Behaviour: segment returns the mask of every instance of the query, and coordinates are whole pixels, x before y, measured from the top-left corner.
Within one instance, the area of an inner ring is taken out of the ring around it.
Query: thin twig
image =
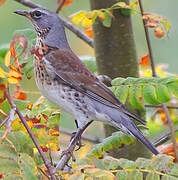
[[[160,137],[158,138],[160,139],[158,139],[153,143],[156,147],[163,144],[164,143],[168,141],[171,137],[171,132],[167,132],[165,133]],[[175,132],[178,131],[178,127],[174,129]]]
[[[166,105],[167,104],[163,104],[163,108],[167,118],[169,127],[170,128],[170,132],[172,141],[175,154],[175,162],[177,162],[178,160],[178,155],[177,146],[175,134],[175,131],[172,120],[171,119],[168,109]]]
[[[72,31],[75,35],[86,42],[87,44],[93,48],[94,46],[93,40],[83,33],[80,29],[76,27],[70,22],[66,20],[61,18],[62,17],[59,17],[63,23],[65,27]],[[30,8],[36,8],[38,7],[45,8],[40,5],[35,3],[34,3],[29,0],[13,0],[24,5],[25,6],[26,6]]]
[[[9,118],[9,116],[5,118],[0,124],[0,128],[5,125]]]
[[[176,141],[175,132],[171,118],[167,107],[166,104],[163,103],[162,106],[164,111],[166,115],[166,117],[168,121],[168,125],[171,133],[171,137],[175,153],[175,161],[178,161],[178,154],[176,146]],[[157,77],[155,67],[153,56],[151,45],[149,34],[147,27],[146,28],[145,23],[143,19],[142,19],[144,27],[146,39],[149,53],[150,57],[150,62],[152,71],[152,75],[153,77]],[[143,17],[144,13],[142,2],[141,0],[138,0],[140,8],[141,14]]]
[[[145,107],[152,108],[162,108],[164,106],[160,105],[152,105],[146,104]],[[178,109],[178,106],[168,105],[167,104],[167,108],[170,109]]]
[[[145,22],[142,18],[144,28],[145,34],[146,39],[149,53],[150,59],[150,63],[152,71],[152,76],[155,77],[156,77],[156,73],[154,61],[153,57],[153,53],[150,40],[149,34],[148,30],[145,25]],[[141,0],[138,0],[140,8],[141,14],[143,17],[144,13],[142,2]]]
[[[38,8],[38,7],[42,8],[42,6],[36,3],[31,2],[33,1],[27,0],[13,0],[19,3],[24,5],[25,6],[32,8]]]
[[[59,4],[57,9],[56,10],[57,15],[62,8],[66,0],[61,0]]]
[[[13,98],[10,96],[8,88],[7,90],[6,88],[5,95],[9,103],[13,109],[15,109],[16,112],[20,119],[27,131],[33,142],[38,150],[39,153],[44,162],[45,165],[49,172],[49,174],[51,178],[51,180],[56,180],[56,178],[53,172],[53,167],[52,169],[51,165],[45,155],[41,148],[30,129],[27,124],[26,121],[23,116],[14,102]]]
[[[7,125],[5,132],[4,130],[4,135],[3,133],[2,137],[0,137],[0,142],[5,139],[6,139],[6,138],[11,130],[11,126],[14,119],[15,113],[15,109],[14,108],[10,110],[9,114],[5,120],[6,125],[7,123],[6,127]]]

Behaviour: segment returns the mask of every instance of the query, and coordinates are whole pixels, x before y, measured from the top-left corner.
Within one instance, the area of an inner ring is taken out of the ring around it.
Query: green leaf
[[[18,163],[14,160],[9,159],[5,158],[0,158],[0,173],[3,174],[11,173],[15,173],[19,172],[19,168]]]
[[[129,89],[129,102],[134,109],[143,110],[144,108],[144,104],[142,94],[142,88],[143,87],[139,86],[135,85],[137,86],[131,86]]]
[[[9,112],[11,109],[11,107],[8,101],[7,100],[3,101],[3,103],[1,104],[1,108],[5,113],[9,113]]]
[[[166,85],[161,84],[157,84],[155,88],[156,88],[156,92],[158,100],[160,103],[166,102],[170,100],[171,98],[170,93]]]
[[[129,86],[125,85],[121,85],[117,87],[114,88],[116,89],[113,89],[113,86],[111,89],[118,99],[124,104],[126,101],[128,96],[129,90]]]
[[[18,152],[24,152],[29,154],[30,155],[34,154],[33,153],[33,148],[34,146],[29,136],[23,132],[19,131],[15,132],[11,132],[8,134],[8,138],[13,144]],[[0,135],[2,133],[1,131]]]
[[[173,82],[169,83],[168,82],[167,86],[170,91],[178,98],[178,81]]]
[[[17,152],[16,151],[13,147],[8,144],[0,143],[0,157],[3,158],[8,158],[14,160],[16,160],[18,156]]]
[[[147,169],[148,168],[149,169],[153,167],[151,167],[151,163],[152,163],[150,159],[142,158],[138,158],[136,161],[136,166],[139,168],[143,169]]]
[[[3,176],[5,180],[23,180],[23,177],[19,175],[15,174],[4,174]]]
[[[119,77],[114,79],[113,79],[111,83],[112,86],[117,86],[122,85],[125,80],[125,78]]]
[[[149,84],[147,84],[143,86],[143,95],[144,99],[147,103],[155,105],[160,104],[157,98],[156,90],[154,86]]]
[[[104,154],[104,152],[108,152],[115,148],[119,148],[124,146],[122,145],[130,145],[134,143],[135,141],[136,140],[132,138],[132,137],[125,134],[121,132],[116,132],[112,134],[112,136],[106,138],[103,142],[96,145],[94,147],[88,154],[89,157],[102,158]]]
[[[169,32],[171,28],[171,23],[166,19],[162,20],[160,23],[163,25],[167,32]]]
[[[125,16],[130,16],[132,14],[132,10],[130,9],[125,9],[127,8],[123,9],[120,9],[122,15],[123,14]]]
[[[178,164],[174,164],[173,168],[171,169],[170,174],[178,177]]]
[[[118,162],[118,166],[124,169],[135,169],[136,167],[136,166],[135,162],[127,159],[121,158],[120,158]]]
[[[129,171],[128,176],[129,174],[129,176],[128,180],[143,180],[143,173],[136,169],[134,170]]]
[[[128,178],[128,172],[124,170],[118,170],[117,174],[116,175],[117,179],[120,180],[127,180]]]
[[[161,180],[178,180],[178,178],[176,177],[171,176],[167,175],[163,175],[161,178]]]
[[[7,44],[0,46],[0,63],[4,63],[4,58],[6,54],[9,49],[9,45]]]
[[[148,173],[147,177],[146,175],[146,180],[160,180],[160,175],[157,174],[152,172],[153,173]]]
[[[18,162],[21,172],[22,176],[23,176],[24,180],[38,180],[37,175],[37,167],[33,159],[28,155],[24,153],[21,153],[19,157]]]
[[[108,27],[110,27],[112,22],[112,18],[107,12],[103,12],[105,13],[105,18],[103,22],[102,21],[103,25],[103,26]]]
[[[166,84],[171,82],[178,81],[178,78],[173,76],[168,76],[170,77],[160,78],[159,79],[157,83],[159,83]]]
[[[161,172],[164,171],[164,172],[169,171],[171,167],[173,164],[173,158],[172,156],[168,156],[163,154],[159,154],[159,155],[153,157],[152,160],[151,166],[156,170]]]
[[[27,105],[29,102],[30,101],[19,100],[15,100],[15,103],[19,109],[20,111],[21,109],[21,111],[26,109]]]

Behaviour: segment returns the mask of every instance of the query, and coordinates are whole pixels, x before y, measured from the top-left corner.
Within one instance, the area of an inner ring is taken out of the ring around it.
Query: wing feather
[[[127,109],[115,96],[105,84],[99,81],[97,77],[88,70],[87,68],[73,52],[69,50],[63,49],[59,49],[61,50],[55,50],[50,52],[45,59],[46,59],[52,68],[51,68],[54,74],[55,73],[57,77],[61,80],[66,84],[76,89],[91,98],[101,103],[111,107],[116,108],[121,111],[125,113],[129,116],[135,119],[139,122],[145,125],[145,121],[133,113],[127,110]]]

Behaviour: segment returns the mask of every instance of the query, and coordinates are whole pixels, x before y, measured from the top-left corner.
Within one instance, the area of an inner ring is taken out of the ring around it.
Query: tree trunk
[[[97,19],[93,27],[94,29],[94,35],[95,53],[99,74],[103,74],[108,76],[112,78],[119,77],[138,77],[138,67],[137,56],[135,46],[134,37],[132,29],[131,17],[122,15],[119,10],[115,10],[112,15],[116,18],[112,19],[112,23],[110,28],[104,27],[100,21]],[[111,155],[118,157],[125,157],[129,159],[135,159],[139,156],[145,157],[149,157],[150,155],[149,151],[140,143],[138,141],[135,145],[122,148],[121,150],[114,150]],[[111,7],[115,3],[119,0],[90,0],[91,4],[91,9],[98,9]],[[106,136],[110,136],[116,129],[108,125],[105,125],[105,132]],[[129,1],[123,0],[127,3]]]

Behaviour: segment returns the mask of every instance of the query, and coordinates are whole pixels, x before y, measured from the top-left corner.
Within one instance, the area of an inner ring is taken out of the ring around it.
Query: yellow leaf
[[[73,24],[78,25],[79,25],[79,24],[84,18],[85,16],[86,18],[87,12],[85,11],[80,11],[76,13],[71,16],[70,17]]]
[[[47,143],[47,147],[51,149],[53,151],[59,151],[60,149],[58,144],[56,143],[49,143],[48,145]]]
[[[21,78],[23,74],[14,67],[12,66],[11,65],[8,75],[10,78],[12,76],[17,78]]]
[[[0,76],[1,78],[5,78],[6,73],[0,66]]]
[[[137,5],[138,5],[138,1],[136,0],[132,2],[129,4],[130,9],[131,8],[132,8]]]
[[[82,27],[85,28],[90,28],[91,27],[93,23],[92,19],[88,19],[87,17],[84,17],[82,21]]]
[[[11,53],[12,52],[8,51],[5,56],[5,66],[7,66],[7,68],[10,64]]]
[[[126,8],[127,6],[125,2],[121,2],[117,3],[121,8]]]
[[[8,82],[11,84],[16,84],[20,82],[21,80],[21,78],[11,77],[13,76],[9,77],[8,78]]]

